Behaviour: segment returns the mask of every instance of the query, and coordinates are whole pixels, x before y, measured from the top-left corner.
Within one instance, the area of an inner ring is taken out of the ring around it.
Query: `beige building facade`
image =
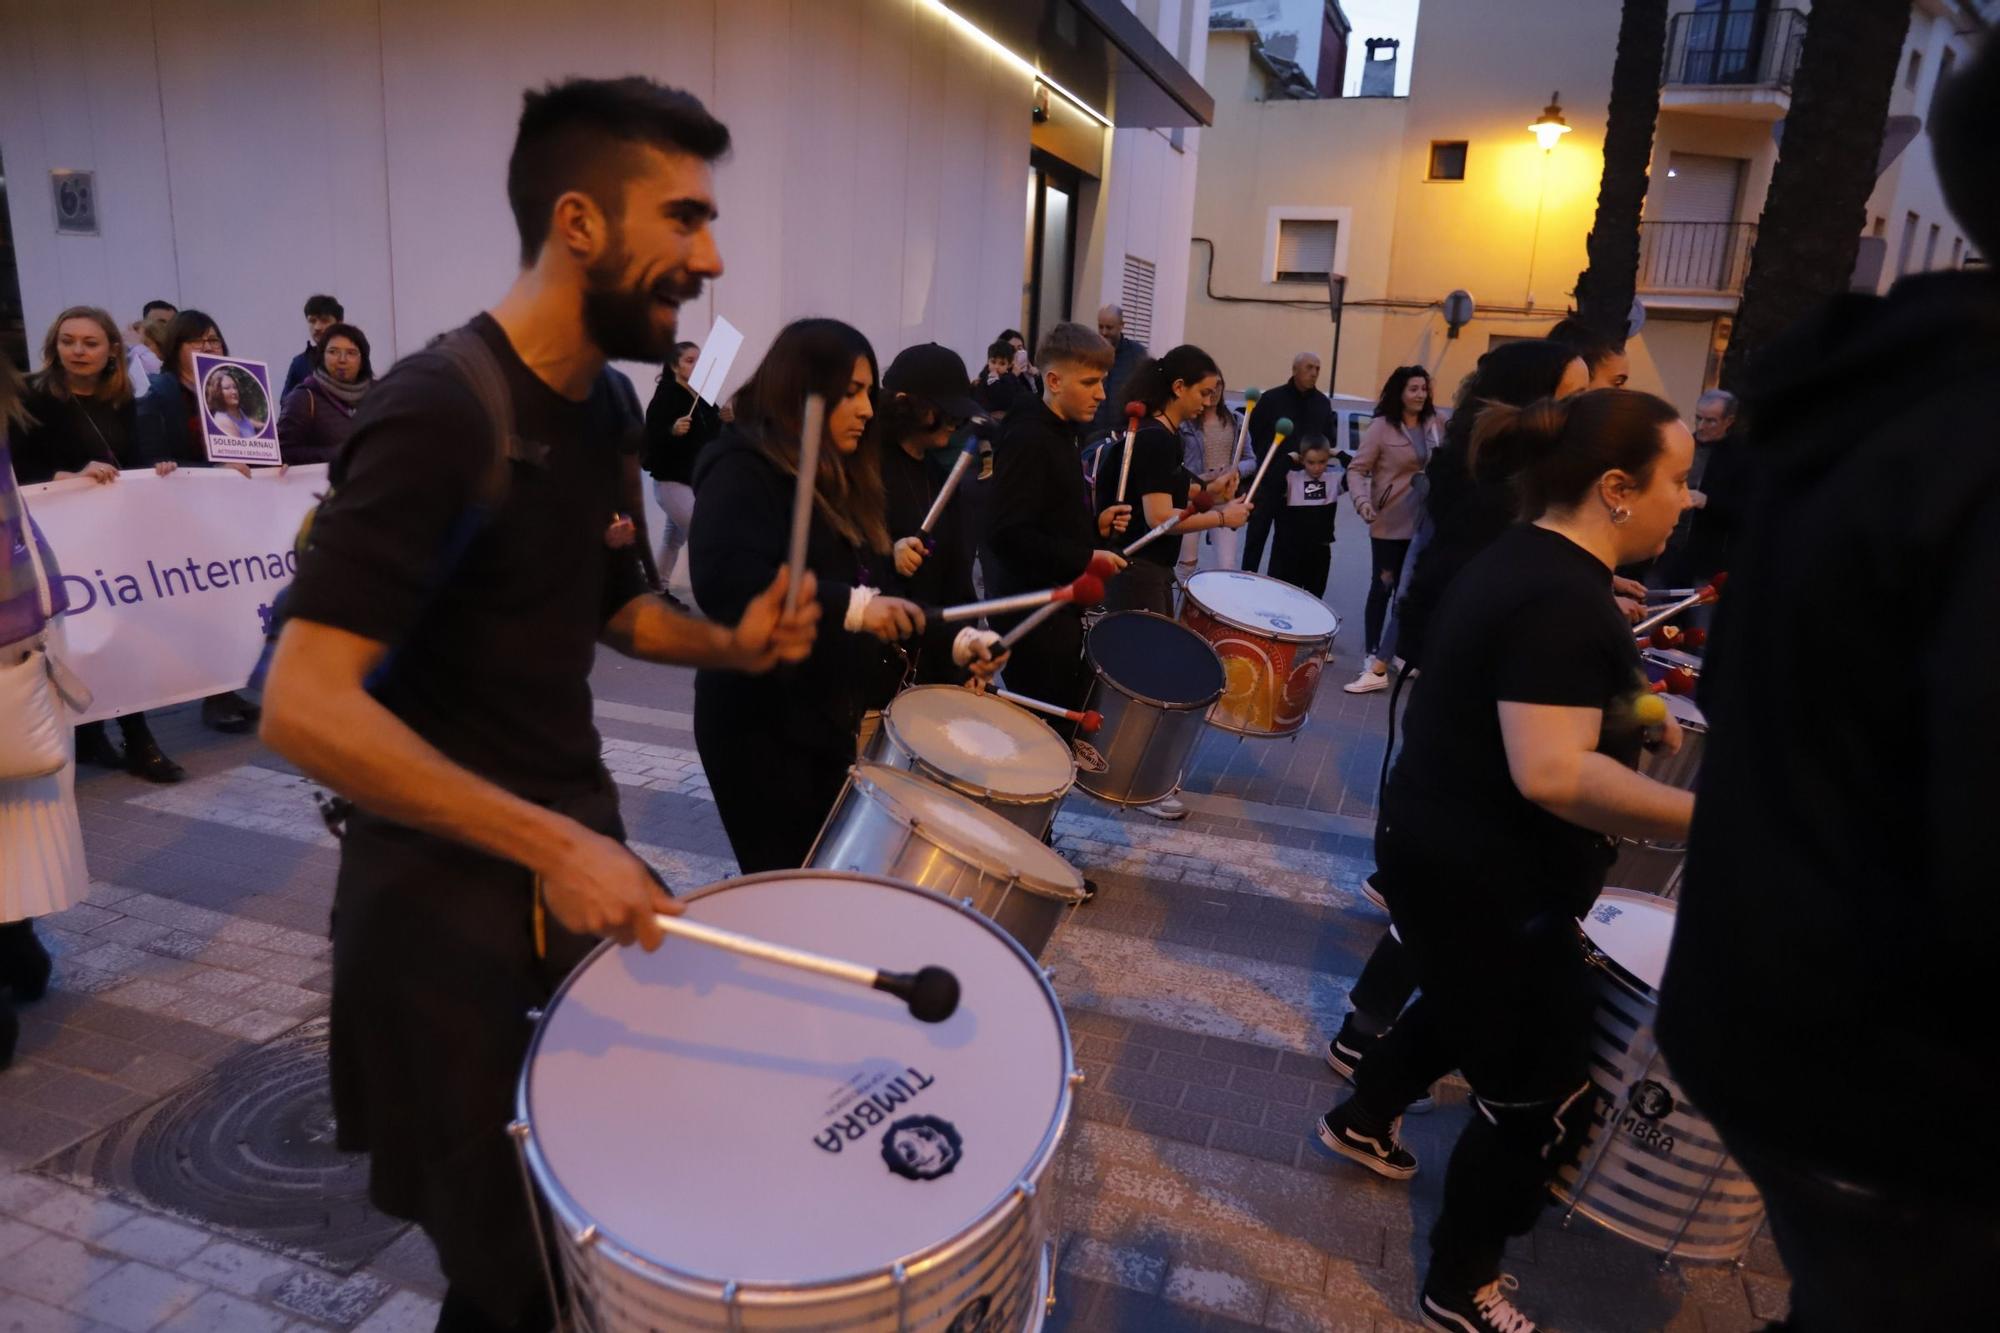
[[[1408,98],[1278,99],[1254,28],[1212,27],[1205,79],[1217,108],[1204,140],[1195,205],[1187,320],[1189,337],[1215,353],[1234,389],[1280,381],[1299,350],[1338,362],[1326,388],[1371,400],[1395,365],[1422,363],[1450,390],[1497,340],[1543,335],[1568,309],[1596,206],[1620,6],[1524,4],[1501,11],[1479,0],[1423,0]],[[1638,294],[1646,322],[1629,344],[1634,386],[1661,393],[1688,412],[1719,369],[1773,167],[1811,7],[1674,1],[1642,233]],[[1890,112],[1890,144],[1902,143],[1868,203],[1869,229],[1856,286],[1884,290],[1901,273],[1960,266],[1976,258],[1943,205],[1922,126],[1940,77],[1966,58],[1980,20],[1948,0],[1916,0]],[[1569,129],[1546,152],[1529,129],[1554,93]],[[1475,316],[1451,337],[1443,299],[1457,289],[1473,296]],[[1330,318],[1328,269],[1345,277],[1344,328]]]

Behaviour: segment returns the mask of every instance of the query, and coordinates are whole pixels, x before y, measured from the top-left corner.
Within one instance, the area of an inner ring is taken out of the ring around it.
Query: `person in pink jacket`
[[[1386,663],[1377,656],[1387,613],[1396,592],[1405,559],[1424,516],[1424,471],[1441,436],[1442,423],[1434,410],[1431,375],[1422,365],[1398,366],[1387,379],[1376,408],[1376,414],[1363,435],[1358,453],[1347,469],[1347,486],[1356,510],[1369,527],[1373,577],[1364,611],[1366,661],[1356,679],[1343,688],[1350,693],[1367,693],[1387,687]]]

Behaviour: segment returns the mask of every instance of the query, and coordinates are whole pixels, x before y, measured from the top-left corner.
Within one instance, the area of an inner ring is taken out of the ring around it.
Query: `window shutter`
[[[1281,282],[1323,281],[1333,271],[1338,227],[1337,222],[1281,219],[1279,225],[1275,280]]]
[[[1125,335],[1138,342],[1150,344],[1152,337],[1151,322],[1154,308],[1156,267],[1153,262],[1128,255],[1124,259],[1120,304],[1124,314]]]

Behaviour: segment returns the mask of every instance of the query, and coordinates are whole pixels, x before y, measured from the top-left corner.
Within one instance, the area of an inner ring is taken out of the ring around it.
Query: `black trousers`
[[[1287,543],[1281,539],[1272,546],[1269,574],[1317,597],[1324,597],[1330,569],[1331,543]]]
[[[1769,1228],[1791,1281],[1789,1330],[1793,1333],[1876,1333],[1880,1330],[1973,1328],[1992,1325],[1992,1274],[2000,1265],[2000,1212],[1989,1199],[1983,1209],[1925,1200],[1893,1200],[1861,1194],[1832,1184],[1806,1163],[1744,1146],[1722,1125],[1722,1135],[1763,1196]]]
[[[856,760],[854,737],[841,747],[803,746],[779,730],[782,719],[745,715],[743,710],[705,703],[697,693],[694,729],[698,750],[722,823],[743,874],[802,867]]]
[[[1009,690],[1065,708],[1081,710],[1087,698],[1092,677],[1083,655],[1084,637],[1081,613],[1073,608],[1064,606],[1014,645],[1002,674],[1003,683]],[[1046,715],[1042,717],[1066,742],[1075,738],[1076,723]],[[1004,632],[1025,617],[993,618],[994,627]]]
[[[1447,1169],[1443,1210],[1432,1232],[1432,1280],[1447,1288],[1472,1289],[1496,1277],[1506,1240],[1532,1228],[1547,1200],[1547,1182],[1560,1159],[1578,1143],[1591,1109],[1587,1069],[1594,991],[1575,918],[1560,906],[1534,911],[1531,898],[1410,847],[1386,823],[1378,837],[1377,886],[1388,900],[1421,993],[1356,1071],[1356,1110],[1377,1124],[1389,1121],[1447,1071],[1461,1069],[1472,1086],[1477,1114],[1458,1140]]]
[[[1364,609],[1364,649],[1371,657],[1377,654],[1387,613],[1393,599],[1411,539],[1382,539],[1370,537],[1373,576]]]
[[[1258,572],[1263,561],[1265,546],[1271,534],[1277,509],[1282,507],[1282,491],[1276,496],[1260,496],[1243,531],[1242,559],[1240,569],[1249,572]]]
[[[1350,991],[1349,1000],[1354,1010],[1367,1018],[1375,1031],[1383,1031],[1393,1024],[1409,1003],[1417,988],[1416,973],[1407,953],[1394,933],[1385,930]]]
[[[1175,585],[1173,567],[1143,558],[1135,558],[1107,583],[1105,605],[1108,611],[1143,610],[1171,617],[1174,611],[1173,600]]]

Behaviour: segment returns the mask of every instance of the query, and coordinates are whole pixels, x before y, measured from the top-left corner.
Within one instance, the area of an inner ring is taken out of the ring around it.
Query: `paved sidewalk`
[[[254,741],[203,732],[188,708],[158,718],[161,741],[195,776],[181,787],[155,788],[121,774],[86,771],[79,788],[94,886],[89,902],[44,923],[58,969],[49,998],[24,1010],[23,1055],[0,1079],[0,1333],[70,1330],[429,1330],[442,1284],[424,1239],[364,1206],[362,1164],[332,1151],[322,1058],[329,977],[325,930],[337,853],[303,779]],[[1384,697],[1340,694],[1352,655],[1329,671],[1312,724],[1297,742],[1205,741],[1190,791],[1191,819],[1172,826],[1073,797],[1057,822],[1058,846],[1101,882],[1100,899],[1072,920],[1047,953],[1087,1077],[1062,1181],[1069,1233],[1052,1330],[1262,1329],[1346,1333],[1410,1330],[1424,1235],[1437,1210],[1446,1153],[1468,1113],[1462,1088],[1446,1084],[1437,1111],[1404,1125],[1424,1169],[1406,1186],[1382,1181],[1321,1151],[1312,1123],[1342,1092],[1319,1054],[1386,919],[1362,898]],[[1768,1240],[1755,1243],[1744,1266],[1658,1268],[1651,1254],[1580,1221],[1566,1231],[1553,1213],[1514,1253],[1524,1304],[1567,1333],[1737,1333],[1784,1313],[1786,1284]],[[635,846],[677,885],[705,883],[735,870],[693,748],[689,674],[610,660],[599,665],[600,724]]]

